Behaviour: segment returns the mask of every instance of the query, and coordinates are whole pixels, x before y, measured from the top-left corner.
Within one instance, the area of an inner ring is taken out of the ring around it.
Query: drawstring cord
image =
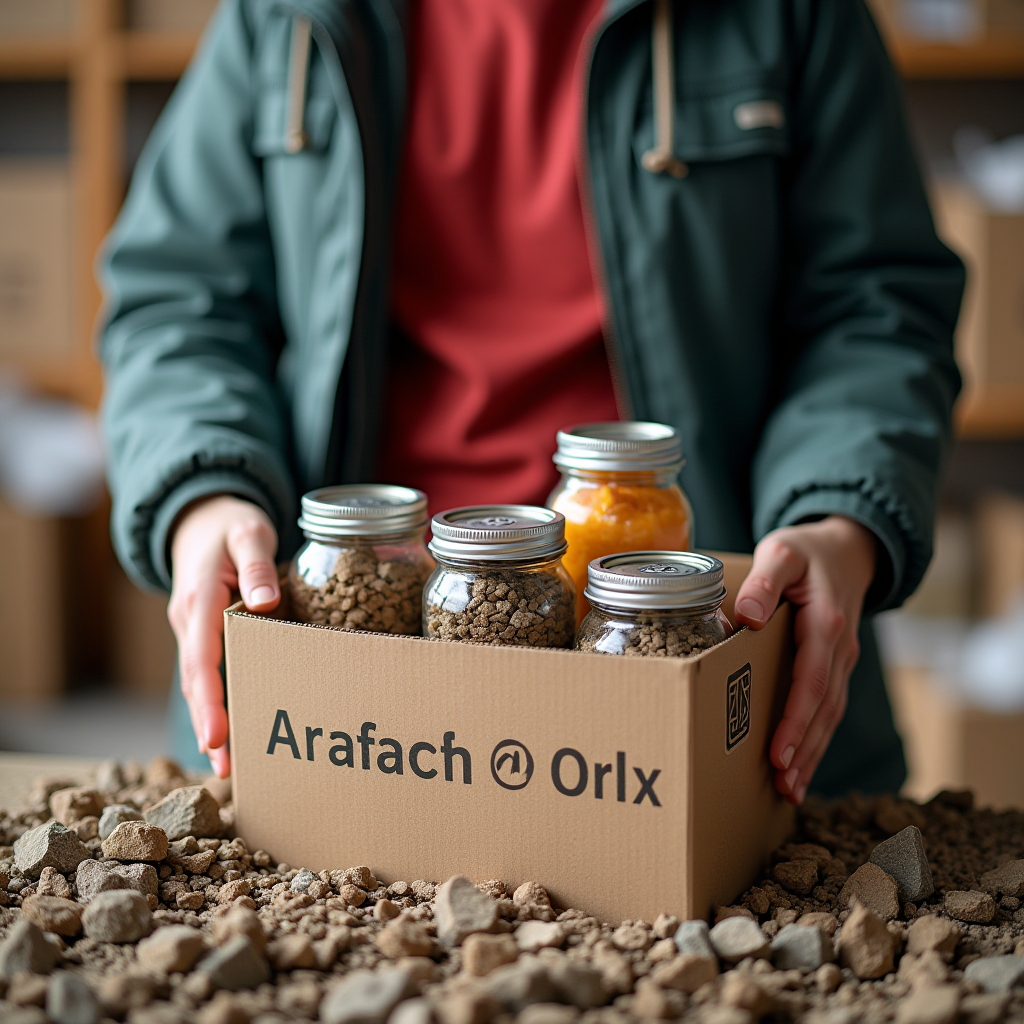
[[[643,168],[652,174],[668,173],[677,178],[684,178],[688,172],[688,166],[673,155],[674,134],[674,71],[672,45],[672,29],[670,0],[654,0],[652,27],[652,67],[654,112],[656,135],[656,145],[644,153],[641,160]]]
[[[303,16],[296,16],[293,21],[288,73],[287,107],[285,133],[285,148],[288,153],[298,153],[309,144],[309,135],[304,129],[304,114],[311,43],[312,20]]]

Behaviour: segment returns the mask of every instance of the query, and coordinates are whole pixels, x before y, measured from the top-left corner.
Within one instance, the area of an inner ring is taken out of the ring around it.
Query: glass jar
[[[432,538],[429,549],[438,563],[423,592],[423,635],[433,639],[499,646],[512,645],[561,648],[571,647],[576,626],[575,588],[561,561],[565,548],[563,515],[546,509],[516,504],[459,508],[436,515],[431,522]]]
[[[322,488],[308,493],[301,498],[302,513],[298,522],[307,540],[290,565],[288,579],[291,613],[296,620],[339,628],[418,636],[423,585],[435,566],[424,541],[427,522],[427,499],[425,493],[411,488],[376,484],[354,484]]]
[[[691,505],[677,482],[683,462],[680,435],[669,425],[640,422],[610,422],[581,425],[557,433],[558,449],[553,460],[563,474],[546,504],[565,515],[568,550],[564,562],[580,595],[586,586],[588,567],[592,560],[612,553],[642,550],[689,550],[694,533]],[[589,603],[581,596],[578,602],[578,624],[588,612]]]
[[[590,564],[586,594],[592,608],[580,626],[575,649],[592,653],[641,657],[684,657],[700,653],[726,639],[734,630],[720,607],[725,596],[722,562],[710,556],[693,552],[648,551],[617,554],[596,559]]]

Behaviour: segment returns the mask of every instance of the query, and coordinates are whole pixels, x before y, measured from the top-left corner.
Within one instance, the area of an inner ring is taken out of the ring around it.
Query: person
[[[381,479],[425,488],[433,509],[495,500],[541,503],[552,483],[554,431],[573,422],[621,417],[666,422],[680,431],[688,461],[682,472],[702,548],[754,552],[753,567],[736,598],[738,622],[759,629],[784,597],[796,607],[794,681],[769,753],[780,792],[800,803],[812,782],[821,793],[896,791],[905,773],[869,617],[904,601],[929,564],[936,497],[960,381],[951,346],[964,281],[961,262],[937,239],[902,113],[898,82],[863,0],[296,0],[285,7],[252,0],[223,0],[199,51],[150,137],[101,265],[107,300],[102,337],[113,534],[121,561],[138,583],[171,590],[169,614],[180,648],[180,678],[195,736],[221,777],[230,771],[220,658],[222,612],[236,590],[251,611],[270,611],[281,598],[275,564],[296,550],[296,495],[324,483]]]

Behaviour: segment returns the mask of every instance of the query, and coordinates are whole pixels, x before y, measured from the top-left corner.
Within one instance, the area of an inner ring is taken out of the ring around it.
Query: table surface
[[[37,779],[46,776],[59,776],[68,778],[73,784],[82,784],[91,781],[92,773],[99,761],[94,759],[0,752],[0,810],[17,810],[24,804]]]

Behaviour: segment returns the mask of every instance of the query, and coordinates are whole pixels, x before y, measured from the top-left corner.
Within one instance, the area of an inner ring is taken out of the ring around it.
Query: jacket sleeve
[[[964,283],[961,261],[937,239],[904,119],[899,84],[863,0],[795,0],[796,36],[804,36],[790,112],[793,146],[783,198],[787,228],[783,291],[779,313],[779,343],[783,356],[777,403],[768,419],[753,465],[754,530],[758,539],[772,529],[833,514],[846,515],[873,530],[884,553],[866,605],[868,611],[897,606],[917,587],[930,559],[939,480],[951,439],[951,411],[962,382],[953,358],[952,337]]]
[[[106,245],[100,269],[106,302],[99,350],[105,373],[104,423],[113,503],[112,532],[119,559],[137,583],[166,588],[171,584],[166,549],[169,529],[178,513],[192,500],[213,493],[234,493],[263,506],[279,528],[293,514],[294,486],[288,463],[285,418],[274,375],[281,338],[273,262],[259,163],[252,155],[253,113],[252,38],[241,0],[227,0],[221,6],[194,61],[165,110],[142,155],[124,209]]]

